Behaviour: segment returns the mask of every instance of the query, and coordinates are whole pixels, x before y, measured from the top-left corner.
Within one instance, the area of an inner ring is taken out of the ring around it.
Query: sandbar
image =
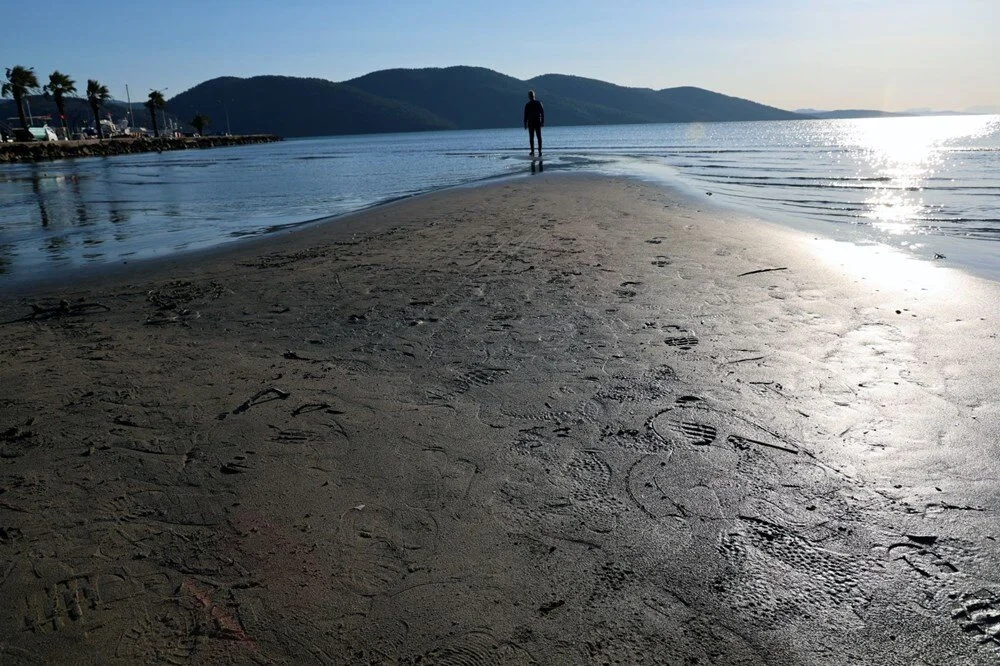
[[[556,173],[425,195],[291,233],[211,253],[0,297],[0,659],[4,663],[609,663],[613,664],[996,663],[1000,629],[998,326],[999,285],[875,248],[858,248],[775,226],[660,187],[623,179]]]

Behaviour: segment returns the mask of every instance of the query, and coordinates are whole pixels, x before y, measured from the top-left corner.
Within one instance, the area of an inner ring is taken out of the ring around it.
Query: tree
[[[199,113],[189,122],[197,131],[200,135],[204,135],[204,129],[209,125],[211,121],[210,117],[200,113]]]
[[[110,99],[110,93],[107,87],[94,80],[88,80],[86,95],[94,117],[99,139],[103,139],[103,131],[100,122],[99,114],[101,106]]]
[[[49,83],[44,86],[44,91],[51,96],[57,107],[64,132],[65,138],[69,139],[69,132],[67,124],[64,101],[64,97],[76,93],[75,82],[68,76],[56,70],[49,75]]]
[[[36,76],[32,68],[27,68],[19,65],[6,69],[7,81],[0,86],[0,97],[13,97],[21,123],[26,134],[28,131],[28,125],[23,106],[24,98],[33,91],[38,91],[40,86]]]
[[[162,93],[157,90],[152,90],[149,94],[149,99],[144,104],[148,110],[149,110],[155,137],[159,138],[159,132],[156,117],[156,111],[165,107],[166,103]]]

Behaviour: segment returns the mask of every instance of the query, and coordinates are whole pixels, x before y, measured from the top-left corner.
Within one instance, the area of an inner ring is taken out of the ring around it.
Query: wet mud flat
[[[1000,644],[997,439],[998,287],[941,269],[923,283],[829,259],[825,242],[730,214],[633,181],[575,176],[546,177],[424,196],[301,232],[146,270],[7,297],[0,302],[0,659],[5,663],[652,663],[781,664],[820,663],[997,663]]]

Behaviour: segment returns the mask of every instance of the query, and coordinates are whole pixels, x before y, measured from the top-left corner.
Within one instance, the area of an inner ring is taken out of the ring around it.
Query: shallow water
[[[516,129],[314,138],[248,146],[0,166],[0,281],[10,284],[84,267],[166,255],[220,244],[426,191],[506,176],[531,175],[533,170],[584,170],[633,176],[688,187],[694,193],[771,218],[852,241],[889,243],[926,258],[944,254],[948,263],[1000,280],[1000,116],[962,116],[922,118],[576,127],[555,127],[545,130],[546,156],[543,165],[527,160],[524,131]]]

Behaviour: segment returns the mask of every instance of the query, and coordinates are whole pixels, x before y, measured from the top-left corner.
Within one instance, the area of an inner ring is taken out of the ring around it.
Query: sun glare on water
[[[997,132],[1000,127],[1000,116],[938,116],[882,119],[864,119],[845,122],[839,126],[840,134],[835,141],[846,151],[856,165],[858,179],[873,185],[864,201],[864,216],[876,230],[899,237],[901,246],[920,247],[922,243],[914,242],[916,236],[931,233],[934,207],[925,202],[924,190],[932,185],[931,180],[949,173],[949,160],[954,151],[975,149],[977,140]],[[818,249],[824,259],[880,286],[894,288],[941,289],[950,284],[949,276],[936,265],[890,247],[879,245],[862,245],[824,241]]]
[[[861,170],[880,184],[866,201],[868,211],[866,215],[876,229],[893,234],[910,234],[916,231],[915,221],[927,210],[921,193],[929,178],[933,178],[948,158],[948,151],[996,130],[998,123],[997,116],[964,116],[950,117],[934,116],[887,119],[868,119],[853,121],[846,125],[842,143],[862,165]]]

